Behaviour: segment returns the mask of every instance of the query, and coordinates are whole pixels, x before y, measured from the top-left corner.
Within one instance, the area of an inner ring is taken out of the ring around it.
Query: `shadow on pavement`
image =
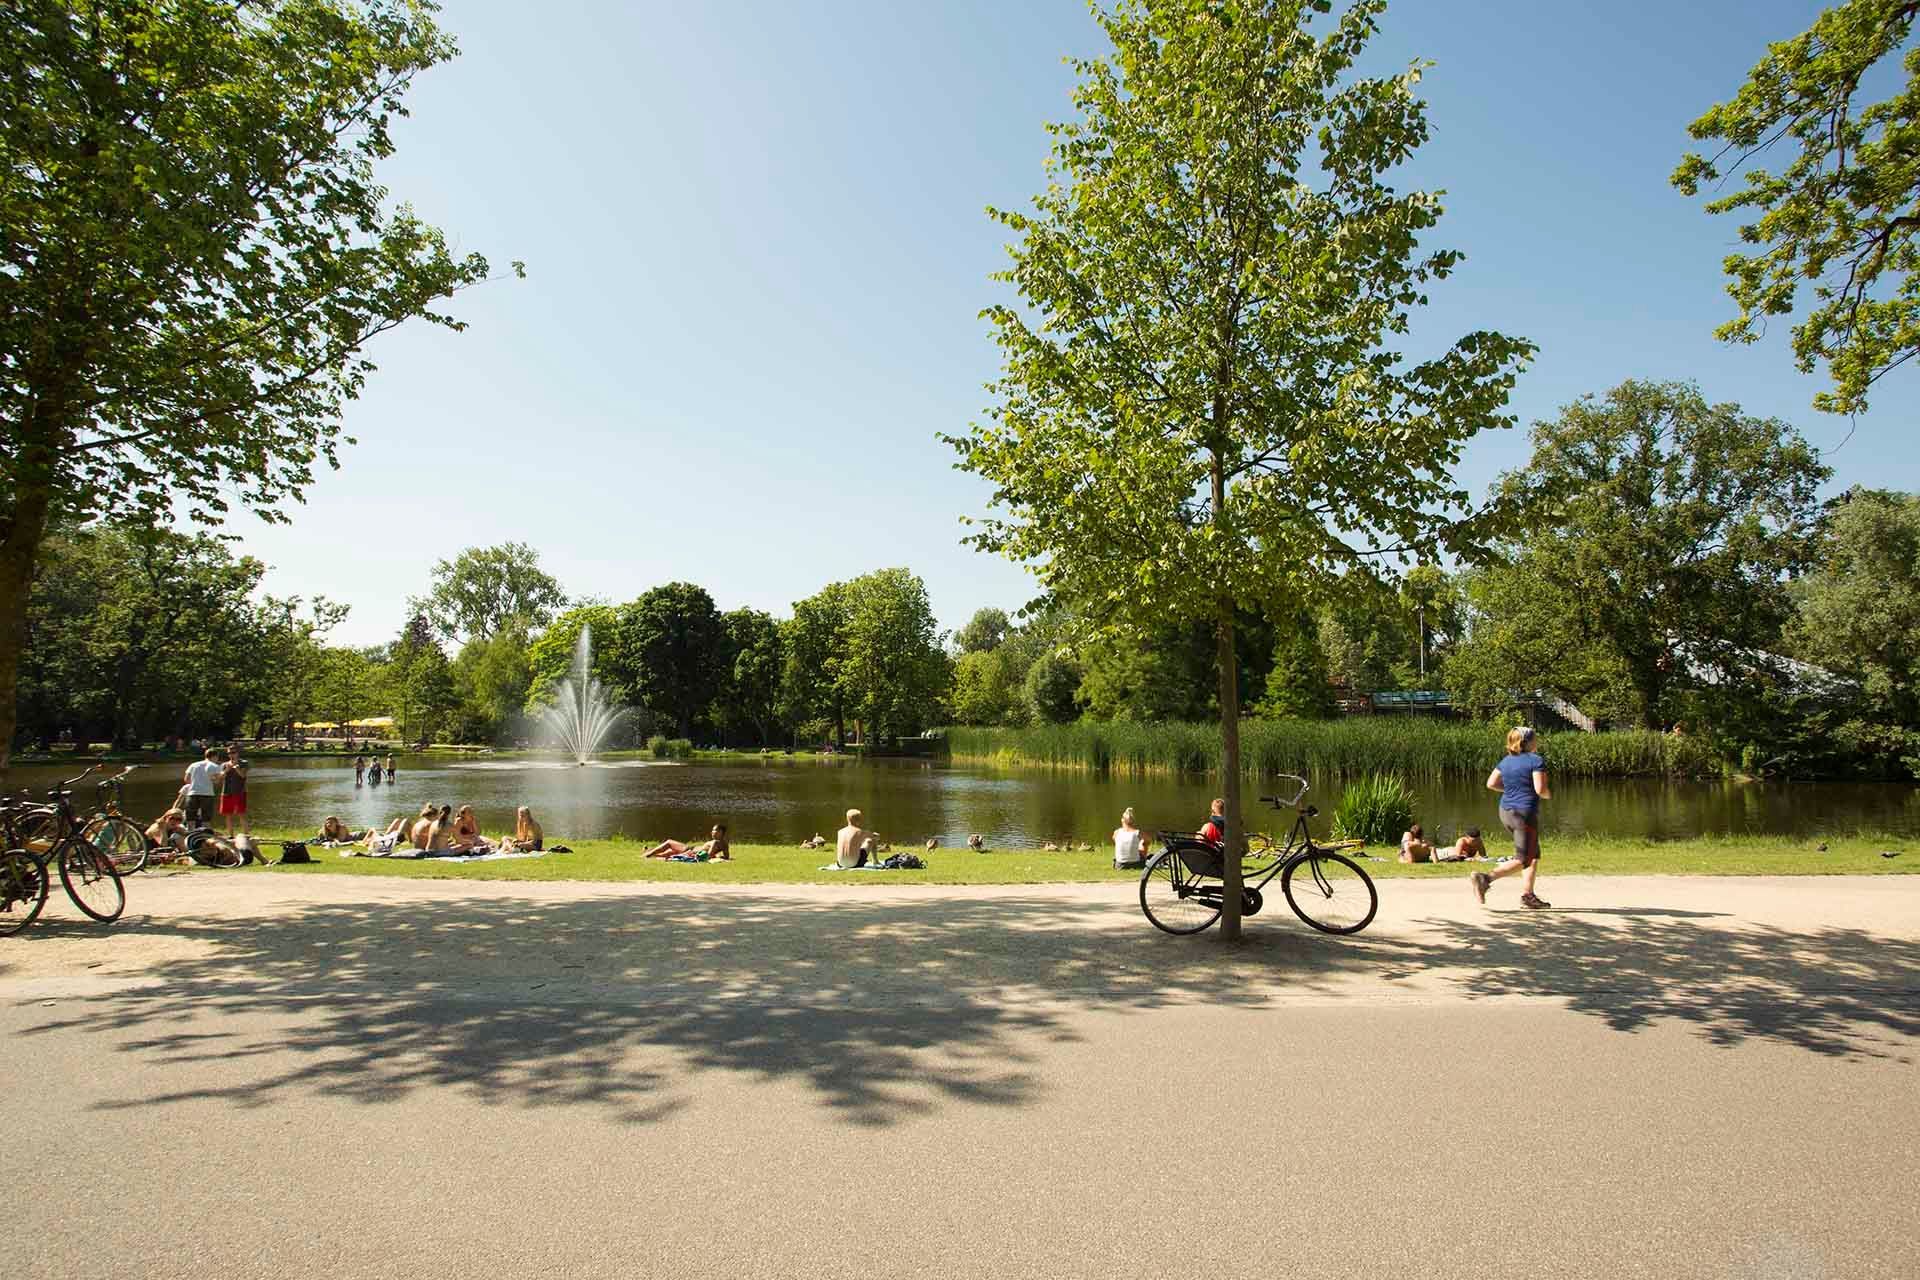
[[[212,1096],[249,1108],[312,1092],[367,1103],[396,1102],[418,1089],[456,1089],[502,1106],[599,1105],[634,1123],[663,1118],[687,1103],[705,1071],[795,1082],[851,1123],[883,1126],[954,1102],[1016,1108],[1035,1099],[1034,1055],[1075,1036],[1063,1009],[1127,1013],[1194,1004],[1265,1007],[1277,996],[1436,992],[1450,996],[1550,995],[1627,1033],[1668,1018],[1692,1024],[1715,1045],[1762,1039],[1829,1055],[1897,1055],[1920,1030],[1920,946],[1857,931],[1705,928],[1701,912],[1619,911],[1598,922],[1559,912],[1511,923],[1438,919],[1342,939],[1315,935],[1288,918],[1255,921],[1243,946],[1159,935],[1129,902],[1092,902],[1051,895],[817,901],[731,892],[607,896],[559,902],[490,897],[307,905],[267,920],[146,917],[127,926],[187,954],[164,967],[165,985],[65,1001],[21,1033],[98,1032],[181,1086],[131,1103]]]

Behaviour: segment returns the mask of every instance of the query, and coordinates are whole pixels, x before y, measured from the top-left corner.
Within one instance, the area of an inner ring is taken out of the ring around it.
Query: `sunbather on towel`
[[[480,835],[475,817],[470,805],[462,805],[456,813],[450,844],[451,848],[461,853],[488,853],[493,851],[493,846]]]
[[[538,852],[543,850],[543,831],[541,825],[532,816],[529,807],[523,805],[517,809],[514,835],[502,840],[502,850],[506,852]]]
[[[726,824],[721,823],[712,827],[709,840],[696,844],[682,842],[670,839],[663,841],[645,854],[647,858],[671,859],[678,856],[706,854],[710,861],[731,860]]]

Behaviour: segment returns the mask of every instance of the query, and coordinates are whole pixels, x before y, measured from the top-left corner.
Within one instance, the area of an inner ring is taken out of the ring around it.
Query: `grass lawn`
[[[338,850],[311,848],[315,865],[273,868],[274,873],[382,875],[445,879],[629,881],[648,880],[700,883],[872,883],[976,884],[1132,881],[1140,873],[1113,870],[1108,850],[1051,853],[1026,850],[975,852],[964,848],[916,849],[930,864],[922,871],[828,872],[818,869],[833,860],[832,850],[804,850],[787,846],[737,845],[732,863],[688,864],[644,859],[642,842],[618,839],[574,841],[562,839],[575,851],[536,858],[462,864],[436,859],[341,858]],[[1920,873],[1920,844],[1884,836],[1828,838],[1828,852],[1817,851],[1817,840],[1779,837],[1718,837],[1658,843],[1623,839],[1568,839],[1547,842],[1541,876],[1578,874],[1803,875]],[[1480,864],[1401,865],[1392,849],[1373,849],[1364,865],[1375,879],[1463,877]],[[1881,858],[1881,851],[1900,851],[1900,857]],[[288,834],[261,832],[263,838]]]

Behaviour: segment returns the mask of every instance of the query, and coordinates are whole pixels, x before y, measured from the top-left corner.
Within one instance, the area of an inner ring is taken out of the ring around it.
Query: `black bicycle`
[[[118,774],[95,783],[95,810],[85,823],[83,833],[86,839],[110,857],[118,872],[124,876],[142,870],[148,861],[149,848],[145,831],[120,811],[123,780],[140,766],[130,764]]]
[[[1316,930],[1337,935],[1357,934],[1371,922],[1377,911],[1377,891],[1364,869],[1339,851],[1344,845],[1315,843],[1307,824],[1318,808],[1302,802],[1308,788],[1307,779],[1294,775],[1280,775],[1299,784],[1296,794],[1286,799],[1263,795],[1260,800],[1283,812],[1291,808],[1297,814],[1291,833],[1283,843],[1259,833],[1250,837],[1242,865],[1242,916],[1257,915],[1264,904],[1262,891],[1278,875],[1284,896],[1295,914]],[[1224,849],[1194,833],[1163,833],[1164,850],[1149,861],[1141,876],[1139,894],[1143,913],[1156,928],[1177,935],[1197,934],[1214,925],[1224,908]]]
[[[6,819],[10,844],[19,826],[30,826],[36,835],[46,830],[46,818],[51,814],[54,836],[45,854],[28,847],[8,848],[0,857],[0,934],[18,933],[39,914],[48,892],[47,864],[57,867],[62,886],[76,907],[90,918],[107,923],[117,920],[125,909],[125,890],[112,859],[86,838],[71,804],[71,787],[94,771],[90,769],[48,791],[49,805],[12,805]],[[31,873],[25,864],[34,863]]]

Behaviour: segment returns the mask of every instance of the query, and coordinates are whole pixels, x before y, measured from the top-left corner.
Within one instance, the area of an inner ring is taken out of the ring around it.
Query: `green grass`
[[[646,845],[632,839],[565,841],[575,852],[497,862],[458,864],[437,860],[341,858],[336,850],[312,849],[315,865],[271,868],[273,874],[341,874],[465,880],[663,881],[682,883],[1013,884],[1130,881],[1139,873],[1112,870],[1110,850],[1048,853],[1036,850],[995,850],[980,854],[964,848],[917,850],[930,864],[924,871],[824,872],[818,868],[832,860],[832,851],[761,845],[737,845],[732,863],[680,864],[642,858]],[[1920,844],[1889,836],[1828,837],[1829,852],[1817,852],[1815,839],[1792,837],[1711,837],[1664,842],[1588,837],[1547,841],[1542,876],[1574,874],[1625,875],[1791,875],[1920,873]],[[1375,879],[1460,877],[1482,864],[1403,865],[1393,860],[1398,848],[1375,846],[1364,865]],[[1902,850],[1899,858],[1881,859],[1881,850]]]
[[[1383,715],[1335,720],[1246,720],[1241,729],[1244,773],[1251,775],[1394,772],[1410,775],[1484,775],[1504,752],[1505,725]],[[1021,729],[957,727],[945,731],[953,759],[1011,766],[1032,765],[1085,769],[1103,773],[1216,773],[1222,744],[1217,723],[1081,722],[1064,725],[1039,725]],[[1542,734],[1541,749],[1557,777],[1717,776],[1722,771],[1701,740],[1643,731]]]

